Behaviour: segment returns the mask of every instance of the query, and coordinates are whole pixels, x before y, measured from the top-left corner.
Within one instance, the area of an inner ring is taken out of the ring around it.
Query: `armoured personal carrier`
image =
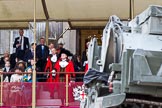
[[[137,16],[126,25],[123,24],[117,16],[111,16],[103,32],[102,46],[98,46],[97,39],[93,38],[90,42],[88,50],[88,62],[89,70],[84,77],[84,83],[86,86],[85,92],[87,93],[87,97],[85,101],[81,103],[81,108],[107,108],[111,107],[128,108],[162,108],[162,6],[151,6],[143,12]]]

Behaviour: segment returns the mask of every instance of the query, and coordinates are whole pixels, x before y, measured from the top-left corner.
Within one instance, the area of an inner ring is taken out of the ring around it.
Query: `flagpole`
[[[32,108],[36,108],[36,0],[34,0],[34,65],[33,69],[32,82]]]

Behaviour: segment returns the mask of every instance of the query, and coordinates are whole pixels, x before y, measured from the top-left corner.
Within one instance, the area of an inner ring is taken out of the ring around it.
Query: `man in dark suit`
[[[31,45],[31,48],[25,52],[24,61],[28,63],[27,64],[29,67],[31,64],[31,60],[35,59],[34,58],[34,48],[35,46],[33,42]]]
[[[88,59],[87,60],[87,55],[89,44],[91,42],[87,42],[86,44],[86,48],[85,51],[82,52],[82,57],[81,61],[82,65],[82,70],[85,70],[85,65]]]
[[[41,68],[41,72],[44,72],[45,64],[47,60],[47,58],[49,55],[49,50],[48,46],[45,45],[45,39],[44,38],[40,38],[40,43],[41,44],[37,45],[36,49],[36,53],[37,63],[40,68]],[[46,80],[42,80],[40,81],[44,81]],[[43,75],[42,76],[43,78]]]
[[[21,60],[25,59],[24,58],[24,55],[26,50],[29,49],[29,42],[28,38],[23,36],[24,32],[23,29],[20,29],[19,32],[20,36],[16,38],[15,39],[13,46],[15,49],[16,47],[16,57]]]
[[[16,64],[16,53],[12,53],[10,56],[10,62],[11,66],[9,67],[14,68]]]

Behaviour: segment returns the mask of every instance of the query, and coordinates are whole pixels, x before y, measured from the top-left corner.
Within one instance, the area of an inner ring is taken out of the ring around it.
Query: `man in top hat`
[[[54,67],[55,67],[56,72],[64,72],[68,74],[68,81],[72,80],[71,79],[71,77],[75,77],[74,68],[73,62],[72,61],[68,59],[68,51],[67,50],[63,50],[65,51],[61,52],[61,57],[60,58],[56,63]],[[56,74],[55,81],[58,82],[65,82],[66,80],[66,75],[64,74]],[[73,73],[68,73],[71,72]]]
[[[56,73],[55,80],[55,82],[65,82],[66,80],[66,75],[68,75],[68,82],[72,81],[72,76],[74,79],[75,75],[74,70],[74,66],[72,61],[68,59],[68,51],[64,50],[65,51],[61,53],[61,55],[60,59],[56,62],[55,67],[56,72],[63,72],[65,73],[63,74],[58,74]],[[61,86],[57,86],[55,87],[59,89],[58,93],[59,93],[61,98],[63,99],[64,96],[65,98],[65,94],[62,92],[64,92],[64,88]],[[68,97],[69,102],[70,102],[74,101],[73,96],[72,94],[69,94],[69,99]],[[69,92],[72,92],[72,88],[69,88]],[[62,101],[63,103],[63,100]]]
[[[20,29],[19,32],[20,36],[16,38],[15,39],[13,46],[13,48],[16,48],[16,57],[21,60],[25,59],[24,58],[24,55],[26,50],[29,49],[29,42],[28,38],[23,35],[24,33],[23,29]]]
[[[59,42],[58,45],[58,52],[57,50],[58,54],[58,56],[60,59],[62,52],[66,52],[67,56],[71,56],[72,58],[73,55],[70,51],[64,48],[63,47],[64,43],[63,42]]]

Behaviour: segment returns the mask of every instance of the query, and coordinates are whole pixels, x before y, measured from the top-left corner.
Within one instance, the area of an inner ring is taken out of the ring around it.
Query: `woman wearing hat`
[[[16,67],[18,67],[22,69],[22,72],[24,72],[26,67],[26,62],[25,62],[21,60],[17,62],[15,66]]]

